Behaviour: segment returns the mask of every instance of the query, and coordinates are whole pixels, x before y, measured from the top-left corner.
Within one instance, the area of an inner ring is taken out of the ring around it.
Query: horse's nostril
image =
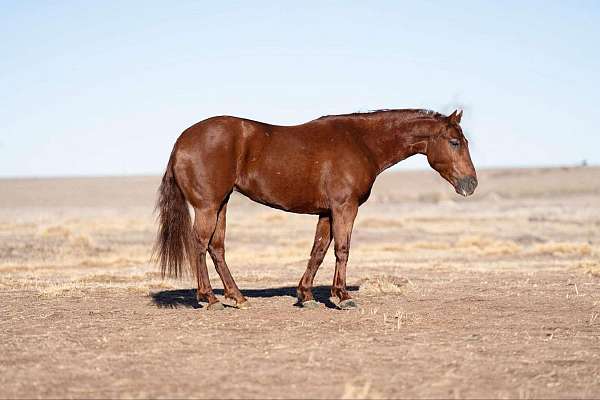
[[[472,176],[470,176],[459,179],[457,187],[457,191],[461,194],[465,196],[471,195],[475,190],[475,187],[476,189],[478,183],[476,178]]]
[[[473,192],[477,186],[478,182],[476,178],[474,177],[470,177],[469,179],[470,183],[469,181],[471,192]]]

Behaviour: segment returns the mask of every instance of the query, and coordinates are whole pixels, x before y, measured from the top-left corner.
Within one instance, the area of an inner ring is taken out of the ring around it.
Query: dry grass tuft
[[[475,236],[465,236],[460,238],[456,243],[456,247],[474,250],[481,254],[488,255],[510,255],[519,253],[522,249],[520,245],[513,241],[497,240],[481,236],[473,235]]]
[[[72,233],[69,229],[62,226],[51,226],[44,229],[41,232],[41,236],[48,237],[57,237],[66,238],[70,237]]]
[[[510,241],[495,241],[494,244],[484,249],[484,254],[489,255],[512,255],[521,252],[522,248],[517,243]]]
[[[587,243],[558,242],[549,242],[535,245],[532,250],[534,254],[561,255],[579,255],[584,256],[591,255],[592,251],[591,246]]]
[[[362,280],[359,287],[359,293],[363,295],[397,294],[404,294],[407,286],[410,282],[407,278],[387,275],[382,275]]]
[[[598,260],[589,260],[591,261],[586,261],[579,264],[579,268],[582,268],[585,272],[586,273],[592,276],[600,278],[600,261]]]

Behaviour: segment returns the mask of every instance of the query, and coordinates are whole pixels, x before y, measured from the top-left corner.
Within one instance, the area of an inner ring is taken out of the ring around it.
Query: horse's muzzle
[[[456,192],[461,195],[466,197],[473,194],[476,188],[478,183],[477,179],[473,176],[469,176],[458,179],[455,188]]]

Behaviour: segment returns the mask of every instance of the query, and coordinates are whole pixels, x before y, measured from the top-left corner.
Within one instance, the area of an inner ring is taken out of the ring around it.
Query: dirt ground
[[[337,310],[327,294],[334,270],[331,250],[316,279],[320,309],[308,310],[295,307],[295,286],[303,274],[317,217],[282,213],[234,196],[228,210],[227,259],[234,276],[253,306],[249,309],[212,312],[195,302],[191,281],[162,280],[149,259],[156,228],[152,212],[159,177],[0,180],[0,398],[148,398],[243,398],[433,398],[596,398],[600,397],[600,168],[480,170],[480,187],[474,197],[462,200],[433,171],[385,173],[378,181],[370,200],[361,208],[354,230],[348,270],[349,285],[361,308],[351,311]],[[222,296],[221,283],[212,268],[212,284]]]

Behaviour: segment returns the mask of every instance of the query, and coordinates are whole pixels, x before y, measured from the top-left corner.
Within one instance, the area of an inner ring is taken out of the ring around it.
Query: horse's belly
[[[288,170],[264,170],[258,169],[248,171],[236,184],[236,190],[257,202],[276,208],[296,213],[313,214],[324,212],[329,208],[319,174],[297,168],[292,171]]]

